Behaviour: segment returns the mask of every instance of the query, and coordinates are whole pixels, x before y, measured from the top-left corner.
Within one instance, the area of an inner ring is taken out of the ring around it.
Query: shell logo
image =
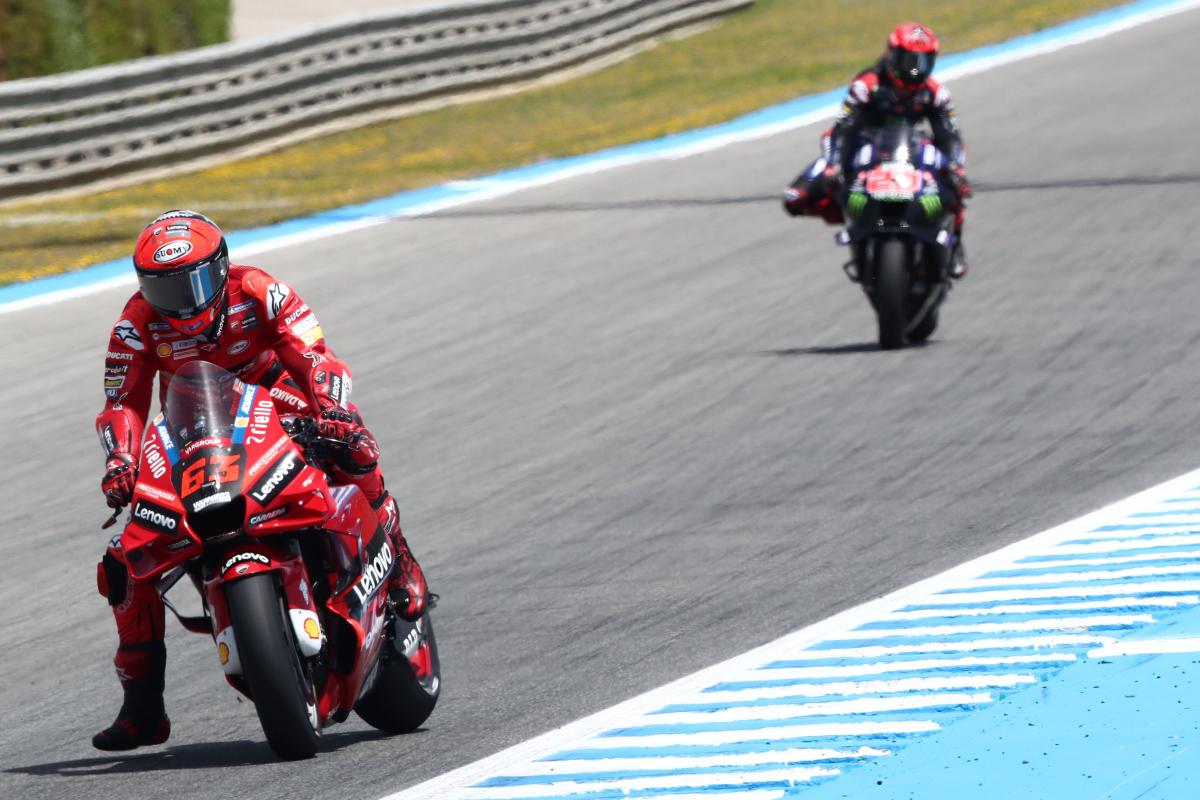
[[[223,667],[227,665],[229,661],[230,651],[228,645],[224,642],[219,642],[217,650],[220,663]]]
[[[172,352],[171,345],[164,343],[158,345],[156,351],[159,356],[164,357],[169,356]]]
[[[313,640],[320,640],[320,627],[316,620],[312,618],[308,618],[304,620],[303,627],[304,632]]]

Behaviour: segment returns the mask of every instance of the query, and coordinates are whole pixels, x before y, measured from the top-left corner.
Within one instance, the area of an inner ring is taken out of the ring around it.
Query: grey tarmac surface
[[[1200,165],[1192,129],[1200,91],[1186,79],[1200,32],[1200,12],[1187,13],[1103,40],[954,82],[979,187],[967,228],[974,271],[954,292],[930,346],[894,353],[877,352],[868,303],[842,275],[830,228],[785,217],[774,197],[814,153],[819,126],[690,158],[614,170],[418,220],[405,220],[261,256],[256,263],[290,281],[319,312],[333,345],[356,368],[356,396],[380,440],[408,535],[442,599],[436,614],[446,689],[424,732],[383,738],[356,720],[331,729],[316,761],[274,763],[251,708],[223,683],[210,641],[168,625],[168,705],[176,730],[169,744],[122,757],[92,751],[88,737],[110,721],[120,701],[110,662],[116,634],[92,576],[105,539],[92,418],[100,403],[102,345],[127,293],[120,290],[0,318],[0,332],[10,344],[0,484],[7,513],[0,557],[4,683],[0,691],[0,798],[376,798],[493,752],[1200,465],[1200,278],[1195,247]]]

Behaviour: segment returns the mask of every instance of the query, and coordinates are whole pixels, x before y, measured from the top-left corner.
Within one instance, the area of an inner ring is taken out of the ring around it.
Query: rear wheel
[[[877,315],[880,347],[885,350],[901,348],[904,344],[909,290],[908,252],[904,242],[890,238],[877,244],[875,284],[875,304]]]
[[[355,710],[363,720],[377,729],[394,734],[410,732],[417,729],[432,713],[440,692],[440,668],[431,618],[428,611],[415,623],[399,620],[395,624],[395,638],[388,644],[376,683],[356,704]],[[405,656],[405,641],[415,641]]]
[[[281,758],[292,760],[312,757],[317,751],[320,741],[320,724],[314,687],[303,666],[294,642],[289,616],[273,573],[261,573],[230,582],[226,587],[227,604],[245,680],[270,747]]]

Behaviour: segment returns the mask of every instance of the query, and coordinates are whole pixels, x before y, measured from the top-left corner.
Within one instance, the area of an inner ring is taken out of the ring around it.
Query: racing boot
[[[165,712],[163,698],[166,660],[165,647],[161,641],[139,645],[121,645],[114,660],[124,693],[124,701],[113,724],[95,735],[91,741],[96,749],[107,751],[127,751],[143,746],[162,744],[170,737],[170,721]]]
[[[398,505],[393,497],[385,491],[377,504],[373,504],[379,515],[381,525],[393,544],[396,556],[394,569],[389,583],[388,594],[400,616],[409,621],[414,621],[421,617],[427,608],[429,596],[427,583],[423,571],[413,555],[400,528]]]
[[[969,270],[965,250],[965,245],[963,239],[964,213],[961,207],[956,215],[955,236],[955,245],[950,267],[950,277],[958,281],[966,276]]]
[[[960,236],[956,244],[950,268],[950,277],[956,280],[960,280],[968,274],[969,268],[966,257],[964,244]]]

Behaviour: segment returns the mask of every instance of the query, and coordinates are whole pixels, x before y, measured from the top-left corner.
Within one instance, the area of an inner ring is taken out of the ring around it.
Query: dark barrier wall
[[[0,0],[0,80],[39,76],[69,71],[151,55],[164,54],[227,41],[230,27],[231,0]]]

